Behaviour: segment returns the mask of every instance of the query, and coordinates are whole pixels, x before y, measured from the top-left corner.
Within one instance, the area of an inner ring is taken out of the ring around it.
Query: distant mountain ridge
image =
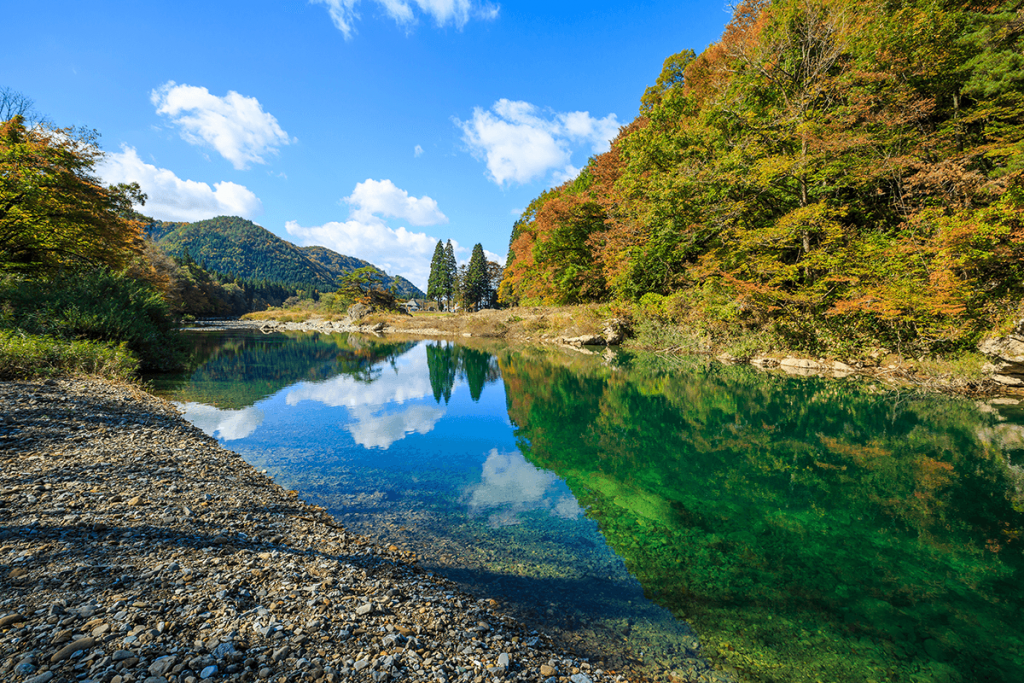
[[[375,265],[364,260],[341,254],[321,246],[299,247],[275,235],[261,226],[240,217],[220,216],[194,223],[154,222],[149,229],[150,235],[169,253],[180,258],[186,254],[210,270],[252,280],[263,280],[293,284],[309,284],[322,291],[336,290],[341,278],[356,269],[369,266],[381,273],[381,285],[389,289],[395,282],[398,298],[425,298],[425,294],[405,278],[389,275]]]

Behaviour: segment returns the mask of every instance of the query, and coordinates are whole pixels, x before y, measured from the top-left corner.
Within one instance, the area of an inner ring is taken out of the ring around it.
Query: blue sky
[[[730,15],[725,4],[657,0],[649,2],[493,2],[473,0],[286,0],[142,2],[141,1],[14,3],[4,9],[5,56],[0,65],[0,83],[33,99],[39,112],[60,126],[82,125],[99,130],[107,157],[99,171],[107,182],[138,181],[150,198],[143,212],[163,220],[196,220],[223,214],[245,216],[299,246],[318,244],[370,261],[423,287],[436,240],[453,239],[460,260],[467,260],[475,242],[503,262],[513,221],[534,196],[570,177],[636,115],[643,90],[654,82],[666,57],[687,47],[699,52],[719,36]]]

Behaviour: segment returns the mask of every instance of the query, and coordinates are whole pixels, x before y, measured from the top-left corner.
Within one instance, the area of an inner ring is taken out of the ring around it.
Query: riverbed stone
[[[176,664],[176,657],[172,656],[166,656],[156,659],[148,668],[149,673],[153,676],[163,676]]]
[[[96,380],[57,379],[52,382],[0,382],[0,508],[5,518],[0,530],[0,663],[0,680],[52,674],[45,681],[104,681],[108,683],[194,683],[200,680],[300,680],[340,681],[359,670],[361,679],[427,681],[484,678],[489,664],[501,676],[540,671],[550,661],[569,661],[582,671],[582,663],[501,611],[496,603],[474,599],[450,582],[406,561],[403,549],[349,532],[322,508],[304,502],[182,419],[177,408],[135,387]],[[592,675],[593,683],[624,681],[613,674]]]

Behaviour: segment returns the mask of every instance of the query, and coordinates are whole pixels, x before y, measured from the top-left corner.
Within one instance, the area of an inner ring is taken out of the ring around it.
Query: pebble
[[[486,683],[556,677],[551,660],[570,670],[590,669],[584,661],[554,647],[550,638],[527,628],[499,610],[493,601],[473,598],[452,583],[417,566],[397,550],[346,530],[321,508],[307,504],[182,419],[175,406],[132,386],[87,379],[59,379],[46,382],[0,382],[0,511],[0,680],[118,683],[191,683],[208,680],[339,683],[344,680]],[[626,678],[613,672],[593,671],[560,683],[622,683]]]
[[[58,663],[70,657],[77,652],[91,648],[96,642],[94,638],[90,637],[77,639],[61,648],[52,655],[50,661],[52,663]]]

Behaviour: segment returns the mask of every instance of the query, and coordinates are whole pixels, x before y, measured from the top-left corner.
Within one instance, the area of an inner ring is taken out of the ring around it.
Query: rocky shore
[[[1002,395],[1016,397],[1024,396],[1024,320],[1009,335],[987,340],[980,344],[978,351],[990,361],[980,368],[983,377],[967,378],[948,373],[934,374],[922,371],[906,361],[885,351],[849,364],[835,359],[797,357],[784,354],[774,356],[756,355],[741,358],[725,353],[705,355],[724,364],[748,364],[760,370],[800,376],[820,376],[839,379],[854,376],[872,379],[893,387],[910,387],[958,395],[979,396]],[[355,333],[379,336],[396,335],[433,338],[470,337],[499,337],[508,342],[559,346],[582,353],[605,353],[625,340],[624,328],[618,320],[604,321],[603,331],[580,334],[573,332],[542,334],[532,337],[503,336],[493,323],[476,333],[437,327],[379,321],[365,324],[350,318],[334,321],[315,318],[297,323],[268,319],[200,321],[192,329],[202,330],[255,329],[265,333],[282,332]],[[668,349],[659,353],[670,356],[679,350]]]
[[[427,681],[589,683],[626,680],[554,648],[545,634],[532,632],[505,614],[494,600],[469,598],[448,582],[421,570],[407,552],[375,544],[338,526],[323,509],[306,504],[183,420],[173,405],[130,386],[79,379],[0,383],[0,680],[29,682],[190,683],[197,681]]]

